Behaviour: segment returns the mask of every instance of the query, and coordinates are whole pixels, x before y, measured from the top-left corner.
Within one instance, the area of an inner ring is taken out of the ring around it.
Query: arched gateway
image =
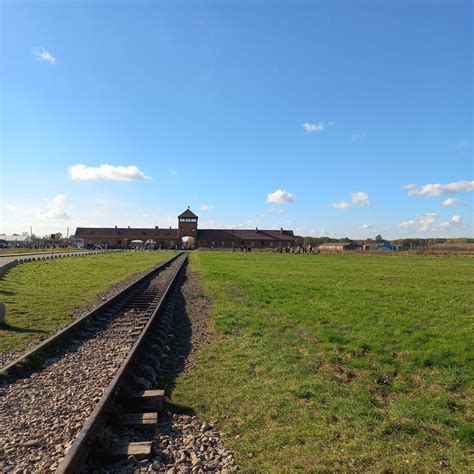
[[[188,209],[178,216],[178,239],[180,243],[181,248],[183,248],[185,242],[189,242],[185,238],[191,238],[193,242],[192,246],[195,248],[198,248],[198,216],[193,213],[188,205]]]
[[[198,229],[198,216],[191,211],[190,207],[178,216],[178,228],[161,228],[157,226],[153,228],[138,228],[124,227],[100,228],[78,227],[74,235],[75,243],[86,247],[99,246],[110,248],[130,248],[131,242],[137,240],[145,242],[150,240],[156,243],[156,249],[194,248],[232,249],[237,250],[247,247],[255,249],[275,249],[279,247],[294,247],[297,243],[293,231],[281,228],[277,230],[248,229]]]

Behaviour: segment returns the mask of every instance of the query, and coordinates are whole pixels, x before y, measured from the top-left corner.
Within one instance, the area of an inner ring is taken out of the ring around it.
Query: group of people
[[[306,246],[302,245],[304,246],[290,247],[277,247],[276,250],[277,253],[281,253],[301,254],[299,253],[306,254],[308,253],[313,254],[311,253],[319,254],[320,250],[316,248],[314,248],[310,245]]]
[[[250,253],[252,252],[252,247],[243,245],[242,246],[241,244],[240,249],[241,252]],[[235,247],[232,247],[233,252],[235,252]]]

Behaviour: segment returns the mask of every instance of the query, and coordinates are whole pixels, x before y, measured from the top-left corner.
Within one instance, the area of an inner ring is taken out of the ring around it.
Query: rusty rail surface
[[[86,421],[80,432],[56,471],[56,473],[67,474],[80,472],[81,468],[87,459],[91,448],[91,440],[100,430],[105,424],[113,406],[113,400],[114,396],[119,390],[135,358],[146,339],[147,334],[160,313],[165,307],[171,293],[187,261],[187,254],[170,281],[148,321],[142,330],[129,353],[104,393],[93,411]]]
[[[125,295],[137,286],[160,271],[166,266],[181,256],[184,252],[180,252],[151,270],[136,281],[126,286],[122,291],[103,302],[72,323],[30,350],[0,369],[0,376],[3,376],[25,365],[33,356],[42,352],[50,348],[61,339],[71,335],[83,324],[87,321],[91,319],[97,314],[111,306],[121,297]]]

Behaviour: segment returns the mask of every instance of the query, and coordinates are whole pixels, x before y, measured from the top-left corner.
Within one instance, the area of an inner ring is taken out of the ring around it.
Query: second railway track
[[[68,463],[60,464],[68,451],[77,451],[74,463],[78,467],[83,460],[86,444],[77,450],[77,438],[84,434],[84,426],[90,422],[90,417],[101,403],[108,389],[136,348],[171,289],[185,263],[187,256],[183,254],[163,265],[158,272],[141,280],[113,299],[113,304],[105,305],[83,324],[75,329],[74,339],[69,338],[38,370],[29,371],[11,380],[2,381],[0,387],[0,437],[3,442],[0,453],[0,464],[4,472],[51,472],[60,468],[69,473]],[[138,386],[146,387],[147,383],[154,375],[144,366],[143,373],[134,375]]]

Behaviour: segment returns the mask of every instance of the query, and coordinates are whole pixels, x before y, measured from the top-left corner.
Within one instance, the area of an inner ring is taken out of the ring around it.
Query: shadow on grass
[[[20,333],[29,333],[42,334],[46,334],[49,332],[45,330],[35,329],[23,328],[21,327],[13,326],[5,322],[2,323],[0,323],[0,330],[3,330],[11,332]]]
[[[1,289],[3,290],[0,290],[0,296],[14,296],[15,294],[15,292],[6,290]]]

